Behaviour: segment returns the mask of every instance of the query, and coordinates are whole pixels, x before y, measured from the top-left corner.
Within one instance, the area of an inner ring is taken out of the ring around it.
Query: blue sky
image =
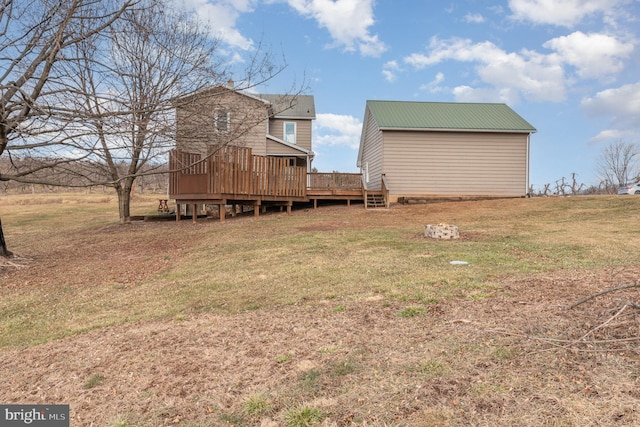
[[[278,56],[283,54],[287,64],[285,71],[258,90],[267,93],[283,93],[290,90],[292,83],[306,82],[315,98],[317,117],[314,126],[314,165],[321,171],[357,172],[356,159],[366,99],[386,100],[478,102],[504,102],[538,129],[531,139],[531,183],[536,189],[576,172],[579,182],[598,184],[596,169],[600,151],[608,142],[640,143],[640,0],[511,0],[507,1],[319,0],[173,0],[178,4],[185,5],[210,23],[215,36],[221,39],[220,54],[239,71],[261,45]],[[233,78],[243,78],[240,72]]]

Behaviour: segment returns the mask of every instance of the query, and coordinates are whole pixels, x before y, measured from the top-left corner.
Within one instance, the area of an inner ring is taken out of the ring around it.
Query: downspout
[[[526,157],[526,182],[525,195],[529,195],[530,181],[530,138],[531,134],[530,132],[527,136]]]

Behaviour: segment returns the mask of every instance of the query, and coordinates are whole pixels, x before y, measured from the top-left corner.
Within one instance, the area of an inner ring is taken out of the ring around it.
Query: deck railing
[[[361,178],[361,174],[355,173],[339,173],[336,172],[332,173],[307,173],[307,186],[309,190],[361,190],[362,186]]]
[[[169,191],[172,198],[178,198],[182,195],[201,198],[215,197],[228,198],[242,198],[249,199],[253,197],[292,198],[306,198],[308,192],[326,192],[330,194],[338,194],[342,191],[353,192],[362,192],[361,174],[353,173],[307,173],[305,167],[290,166],[287,158],[252,155],[250,148],[238,147],[226,147],[219,150],[209,152],[207,156],[175,150],[170,152],[169,161],[170,172]]]
[[[305,180],[306,168],[290,166],[287,159],[252,155],[250,148],[238,147],[227,147],[210,153],[204,159],[200,154],[186,153],[179,150],[170,151],[170,194],[174,196],[185,195],[218,195],[231,198],[235,196],[249,197],[254,196],[289,197],[306,197],[306,184]]]

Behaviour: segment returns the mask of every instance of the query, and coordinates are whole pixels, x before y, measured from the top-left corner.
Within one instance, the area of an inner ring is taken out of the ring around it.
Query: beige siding
[[[249,147],[253,148],[253,154],[266,155],[267,109],[265,103],[232,91],[218,90],[204,93],[182,101],[176,107],[177,129],[176,138],[177,148],[190,152],[206,153],[208,146],[223,144],[230,144]],[[215,129],[215,119],[216,111],[222,111],[226,109],[230,114],[230,123],[228,132],[220,132]]]
[[[305,154],[296,149],[271,140],[267,140],[267,149],[268,155],[281,156],[279,155],[300,156],[305,156]]]
[[[434,132],[384,131],[384,169],[391,194],[398,196],[427,195],[524,196],[527,190],[527,134]]]
[[[269,125],[269,131],[271,135],[279,139],[284,140],[284,122],[296,122],[296,145],[307,150],[312,150],[312,124],[311,120],[303,120],[271,119]]]
[[[369,189],[376,190],[380,189],[381,183],[381,176],[383,172],[383,161],[382,132],[378,127],[374,119],[372,114],[368,114],[367,122],[364,125],[364,132],[366,132],[364,136],[363,148],[361,162],[361,171],[364,173],[365,164],[367,164],[368,170],[368,176],[369,180],[367,186]]]

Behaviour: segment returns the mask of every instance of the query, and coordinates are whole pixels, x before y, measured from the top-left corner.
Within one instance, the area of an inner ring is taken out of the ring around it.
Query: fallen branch
[[[596,331],[605,327],[614,320],[622,314],[631,304],[626,303],[617,312],[606,321],[603,323],[594,328],[593,328],[586,333],[580,338],[579,337],[578,341],[582,341],[588,336]]]
[[[589,295],[590,296],[585,297],[568,307],[570,310],[594,298],[610,293],[622,290],[633,288],[640,288],[640,282],[636,282],[638,283],[624,285],[619,287],[607,289],[597,293]],[[629,304],[631,305],[636,306],[636,304]]]
[[[16,269],[23,268],[27,267],[27,264],[24,264],[12,261],[10,259],[16,260],[20,260],[20,259],[24,260],[28,263],[29,259],[27,258],[17,256],[17,255],[13,254],[11,258],[6,258],[0,257],[0,269],[3,268],[12,268]]]

